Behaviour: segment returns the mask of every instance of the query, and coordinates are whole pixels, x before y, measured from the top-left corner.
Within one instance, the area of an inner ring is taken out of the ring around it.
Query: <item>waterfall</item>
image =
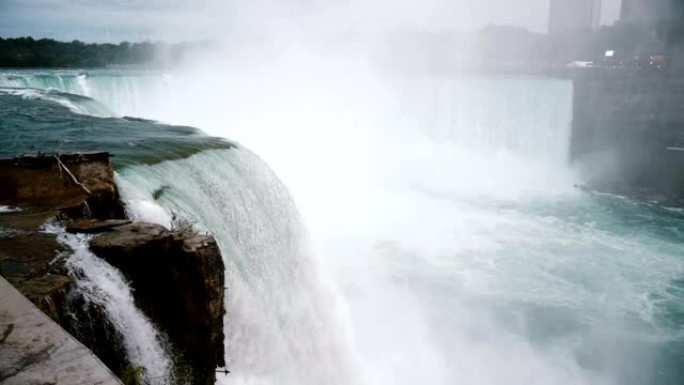
[[[160,162],[127,162],[118,170],[120,186],[133,217],[169,224],[175,214],[216,236],[225,259],[227,284],[226,347],[228,368],[233,372],[219,381],[241,384],[323,384],[610,385],[673,384],[681,379],[681,279],[682,275],[680,214],[616,198],[586,194],[574,189],[575,178],[567,162],[571,118],[572,84],[563,80],[509,76],[378,77],[363,68],[329,65],[302,66],[300,61],[234,72],[230,65],[220,71],[200,70],[170,75],[143,73],[137,85],[134,73],[97,71],[32,87],[65,91],[75,81],[73,92],[98,98],[117,115],[136,115],[171,123],[197,126],[211,134],[243,143],[234,149],[201,151]],[[151,151],[147,146],[129,151]]]
[[[67,108],[72,112],[77,114],[88,115],[96,117],[109,117],[114,115],[106,106],[88,97],[63,92],[50,89],[46,90],[19,88],[4,88],[0,86],[0,94],[18,96],[26,100],[41,100],[51,102]]]
[[[62,230],[58,230],[58,241],[74,251],[67,259],[66,264],[70,275],[76,285],[76,291],[83,296],[86,301],[101,306],[105,311],[108,319],[123,339],[123,343],[129,360],[133,367],[141,368],[141,379],[145,385],[166,385],[172,383],[172,362],[166,345],[152,324],[140,310],[136,307],[131,290],[123,276],[118,270],[90,252],[88,244],[88,236],[69,234]]]
[[[142,196],[151,201],[153,192],[165,187],[159,202],[176,215],[189,219],[200,228],[213,232],[223,253],[226,270],[226,336],[227,366],[232,372],[225,383],[236,384],[333,384],[348,383],[345,378],[351,377],[342,326],[336,318],[336,298],[319,274],[316,262],[308,248],[298,213],[286,190],[266,165],[247,149],[237,148],[233,150],[207,151],[183,160],[163,162],[152,166],[139,165],[122,170],[120,177],[124,182],[125,197],[136,197],[134,216],[164,218],[149,209],[152,205],[140,205]]]
[[[474,384],[603,385],[648,383],[658,377],[657,353],[666,355],[669,342],[675,336],[656,321],[659,297],[684,269],[673,241],[656,234],[634,235],[605,202],[590,199],[573,189],[574,177],[567,163],[571,116],[572,85],[564,80],[502,76],[413,79],[377,78],[363,71],[350,75],[349,68],[319,72],[296,66],[280,66],[288,70],[274,73],[193,73],[173,79],[185,92],[163,95],[163,108],[149,111],[157,118],[178,123],[195,123],[212,134],[238,140],[263,157],[292,194],[307,229],[307,236],[275,229],[293,213],[270,209],[262,200],[290,208],[272,195],[273,175],[235,161],[243,152],[203,153],[184,160],[122,170],[121,177],[148,194],[168,184],[160,203],[214,231],[227,255],[229,309],[236,309],[226,320],[228,363],[237,371],[233,381],[248,383]],[[285,240],[310,240],[312,254],[293,253]],[[639,275],[645,250],[649,249],[649,276]],[[294,264],[283,255],[307,257]],[[635,208],[620,206],[624,210],[635,215]],[[675,367],[661,367],[672,374]]]
[[[91,71],[69,70],[42,72],[19,70],[0,70],[0,89],[17,88],[25,92],[33,90],[50,91],[50,93],[42,93],[38,95],[48,95],[68,94],[87,97],[95,100],[102,106],[107,106],[106,110],[99,108],[94,111],[90,109],[82,110],[72,105],[65,105],[75,112],[89,114],[97,116],[131,116],[142,117],[148,115],[144,112],[152,109],[155,105],[156,97],[169,90],[166,86],[169,75],[154,71],[109,71],[95,70]],[[66,104],[63,98],[54,98],[57,103]]]

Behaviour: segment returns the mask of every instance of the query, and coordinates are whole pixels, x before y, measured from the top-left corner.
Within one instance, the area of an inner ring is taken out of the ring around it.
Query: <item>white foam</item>
[[[17,207],[2,205],[0,205],[0,214],[7,213],[21,212],[22,210],[21,208]]]
[[[318,257],[329,276],[307,268],[317,259],[296,249],[306,242],[290,226],[293,214],[287,197],[263,166],[240,151],[206,152],[186,159],[124,169],[122,177],[144,193],[126,196],[132,215],[160,223],[171,222],[169,212],[159,208],[151,194],[168,183],[172,187],[157,202],[194,219],[217,236],[226,260],[228,286],[226,336],[230,375],[224,381],[239,384],[352,384],[404,384],[427,383],[431,385],[606,384],[626,383],[624,369],[642,370],[636,348],[641,341],[669,338],[654,322],[655,313],[672,280],[684,273],[679,245],[626,227],[624,219],[574,192],[572,171],[567,168],[572,91],[569,81],[502,77],[406,79],[381,79],[349,67],[297,58],[285,63],[269,61],[268,69],[203,68],[163,79],[168,91],[160,94],[155,86],[125,86],[131,82],[88,78],[93,93],[114,101],[119,111],[144,111],[140,116],[193,125],[246,144],[266,160],[289,187],[304,216]]]
[[[351,364],[326,366],[313,351],[330,342],[324,329],[299,330],[296,325],[315,325],[311,308],[300,308],[301,290],[322,290],[302,282],[301,265],[279,266],[290,249],[282,248],[287,232],[277,227],[289,213],[270,208],[281,203],[252,160],[246,166],[239,151],[197,154],[188,159],[126,169],[123,177],[149,194],[168,183],[174,192],[160,201],[180,212],[191,215],[217,236],[228,259],[230,321],[226,325],[228,360],[235,372],[225,383],[318,384],[348,383],[348,368],[361,384],[573,385],[623,383],[624,364],[638,365],[638,355],[620,355],[619,344],[637,344],[641,330],[630,321],[635,313],[641,322],[651,325],[654,306],[648,293],[666,293],[667,284],[684,271],[679,252],[664,240],[616,233],[594,227],[593,221],[615,221],[605,227],[620,227],[623,223],[573,190],[573,174],[567,165],[572,95],[569,81],[500,77],[382,80],[362,71],[349,75],[350,68],[297,66],[297,60],[263,71],[197,71],[170,80],[188,92],[164,96],[166,109],[153,111],[159,119],[198,125],[215,135],[236,139],[261,155],[289,187],[309,229],[316,253],[328,273],[320,278],[343,294],[340,302],[317,302],[324,312],[334,308],[336,331],[349,339],[334,347],[353,352],[343,358]],[[578,358],[588,354],[599,363],[592,367]],[[337,372],[346,379],[336,383],[328,374]],[[657,330],[646,338],[661,338]],[[646,260],[648,274],[640,273]]]
[[[57,91],[51,90],[43,90],[27,88],[0,88],[0,93],[18,96],[26,100],[43,100],[52,102],[67,108],[71,111],[77,114],[94,116],[99,117],[108,117],[113,115],[105,107],[92,100],[84,98],[79,102],[70,99],[67,95],[61,94]]]
[[[73,253],[67,258],[66,263],[71,277],[76,284],[76,289],[88,301],[103,307],[109,320],[123,338],[123,342],[130,362],[136,367],[142,368],[142,382],[147,385],[166,385],[172,382],[172,362],[166,346],[152,324],[135,305],[131,290],[121,273],[116,269],[90,252],[88,244],[89,238],[85,235],[68,234],[54,224],[49,224],[44,227],[45,231],[58,234],[58,241],[72,249]]]
[[[225,318],[227,366],[232,372],[228,377],[219,376],[220,383],[301,385],[352,384],[355,371],[351,369],[345,330],[336,310],[339,305],[326,282],[320,277],[316,262],[307,247],[296,211],[286,191],[274,175],[256,156],[243,149],[226,151],[209,151],[194,155],[187,159],[169,161],[151,166],[139,165],[122,170],[121,178],[148,194],[167,184],[171,188],[159,200],[179,214],[195,220],[200,227],[209,231],[217,237],[226,265],[226,307],[228,311]]]
[[[170,211],[158,204],[154,199],[151,192],[147,193],[135,187],[124,179],[120,177],[119,173],[115,173],[115,182],[118,186],[122,201],[125,203],[126,211],[127,216],[132,220],[159,224],[170,229],[173,225],[173,217]]]

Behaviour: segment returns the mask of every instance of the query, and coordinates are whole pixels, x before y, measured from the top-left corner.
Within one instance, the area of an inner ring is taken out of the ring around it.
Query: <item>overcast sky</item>
[[[402,28],[474,30],[489,24],[519,25],[535,31],[546,31],[549,0],[0,0],[0,37],[26,36],[45,37],[66,40],[78,39],[87,41],[106,42],[153,40],[177,41],[216,37],[216,35],[231,30],[270,28],[285,25],[304,25],[315,28],[378,28],[395,29]],[[612,24],[619,14],[620,0],[604,0],[602,24]]]

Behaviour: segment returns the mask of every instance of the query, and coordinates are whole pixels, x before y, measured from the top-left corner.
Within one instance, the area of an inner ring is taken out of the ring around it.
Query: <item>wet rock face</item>
[[[136,301],[143,312],[168,335],[170,342],[175,346],[191,369],[193,379],[195,384],[214,384],[214,368],[224,365],[223,330],[224,300],[224,267],[219,249],[213,237],[177,231],[173,232],[159,225],[148,223],[134,223],[113,228],[93,238],[90,248],[94,253],[121,270],[133,287]]]
[[[99,221],[98,220],[83,218],[74,220],[66,226],[66,231],[72,233],[79,233],[92,234],[101,232],[116,227],[126,225],[132,223],[130,220],[115,219],[111,219]]]
[[[0,194],[0,202],[11,202],[20,206],[36,206],[62,210],[74,217],[85,216],[104,219],[113,218],[124,218],[124,211],[113,178],[113,170],[109,166],[109,153],[88,153],[86,154],[65,154],[57,156],[37,155],[0,160]]]
[[[213,237],[188,231],[172,231],[159,225],[147,223],[132,223],[126,219],[109,163],[109,153],[52,156],[40,155],[0,160],[0,205],[19,207],[22,211],[0,214],[0,273],[44,312],[90,349],[112,370],[120,377],[131,369],[119,334],[109,322],[103,309],[88,302],[76,291],[64,265],[64,256],[71,252],[56,241],[55,236],[41,231],[40,227],[49,220],[59,221],[69,232],[95,234],[90,247],[93,252],[122,271],[133,287],[136,304],[169,340],[174,347],[174,363],[188,372],[179,375],[195,384],[214,384],[216,367],[224,366],[223,326],[224,304],[224,268],[220,252]]]
[[[71,291],[67,296],[66,303],[62,309],[64,316],[61,326],[82,343],[91,351],[114,373],[121,378],[123,373],[132,369],[132,364],[128,361],[125,347],[121,342],[123,338],[118,331],[111,323],[104,308],[97,304],[90,303],[75,291]],[[124,385],[134,385],[132,384],[124,381]]]
[[[95,237],[91,242],[91,250],[96,254],[121,269],[125,273],[130,274],[140,269],[136,267],[139,263],[144,263],[149,260],[157,260],[169,251],[170,243],[173,237],[172,233],[163,226],[151,223],[139,222],[115,227]],[[135,254],[135,258],[130,257]]]
[[[186,307],[187,321],[185,328],[186,340],[203,342],[190,345],[192,349],[188,352],[190,356],[199,358],[208,370],[225,366],[224,357],[224,338],[223,327],[225,282],[223,261],[217,243],[213,237],[206,235],[194,235],[189,237],[176,233],[174,237],[175,251],[172,255],[170,274],[171,279],[176,286],[176,295]],[[178,328],[177,333],[183,333],[183,328]]]
[[[47,234],[22,228],[16,228],[6,232],[0,236],[0,273],[13,285],[17,288],[40,309],[58,323],[63,323],[66,317],[63,311],[68,295],[72,288],[72,283],[68,276],[63,261],[58,258],[59,253],[63,252],[62,247],[52,234]],[[11,225],[12,219],[0,214],[0,228]]]
[[[124,213],[113,178],[113,172],[110,166],[108,153],[93,153],[89,154],[70,154],[57,156],[37,155],[0,160],[0,204],[7,204],[22,209],[17,212],[0,214],[0,273],[41,309],[59,323],[65,323],[64,304],[72,286],[62,259],[57,256],[68,251],[55,240],[55,235],[41,232],[40,227],[51,218],[69,213],[74,218],[96,214],[110,218],[124,218]],[[87,213],[76,213],[74,208]]]
[[[84,229],[93,216],[113,219],[118,222],[123,221],[124,213],[113,178],[113,172],[109,165],[109,154],[104,153],[63,155],[58,157],[42,155],[0,160],[0,203],[20,208],[20,211],[0,214],[0,273],[27,298],[53,320],[90,349],[115,373],[120,373],[129,367],[124,349],[119,342],[121,338],[108,321],[102,308],[89,304],[74,290],[74,285],[64,264],[66,255],[71,252],[57,241],[55,234],[42,232],[41,227],[46,222],[59,219],[73,222],[70,227]]]

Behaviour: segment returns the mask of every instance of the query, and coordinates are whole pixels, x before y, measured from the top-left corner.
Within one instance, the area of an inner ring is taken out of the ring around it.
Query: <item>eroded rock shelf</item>
[[[224,302],[224,266],[217,243],[211,235],[199,235],[190,229],[176,230],[150,223],[133,223],[125,217],[125,206],[120,200],[107,153],[80,153],[59,155],[35,155],[0,160],[0,204],[20,209],[0,213],[0,274],[49,317],[98,356],[107,367],[120,377],[131,368],[120,342],[121,338],[108,323],[104,311],[80,297],[65,267],[64,261],[71,251],[56,240],[56,235],[42,231],[41,227],[48,221],[63,227],[69,232],[92,234],[91,248],[94,253],[121,271],[132,286],[136,304],[170,341],[180,380],[194,384],[214,384],[215,368],[224,366],[223,328]],[[46,356],[34,355],[36,363],[25,371],[40,378],[44,373],[35,368],[53,365]],[[20,302],[3,302],[2,310],[9,315]],[[49,323],[35,323],[30,326],[42,333]],[[13,338],[25,338],[16,333]]]

